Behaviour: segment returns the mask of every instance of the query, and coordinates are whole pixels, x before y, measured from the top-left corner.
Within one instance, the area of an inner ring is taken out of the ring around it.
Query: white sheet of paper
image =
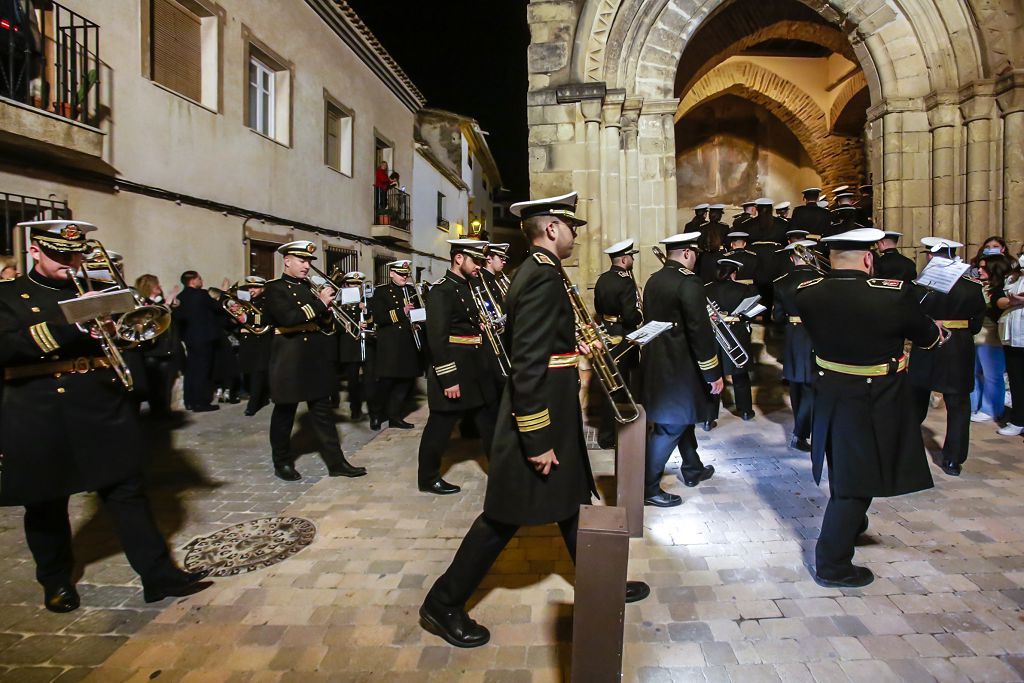
[[[93,320],[99,317],[105,317],[127,312],[135,308],[135,301],[130,291],[126,289],[113,289],[87,297],[80,297],[60,302],[60,307],[68,323],[73,324]]]
[[[240,301],[247,301],[245,302],[251,301],[252,297],[249,291],[244,289],[239,289],[236,293],[236,298]]]
[[[754,317],[759,313],[750,313],[749,310],[751,310],[757,305],[761,298],[759,294],[743,299],[731,314],[733,316],[737,316],[744,315],[748,317]],[[761,311],[766,309],[761,305]]]
[[[357,304],[361,302],[361,292],[360,288],[352,287],[348,287],[340,290],[337,301],[343,305]]]
[[[421,308],[415,308],[410,310],[409,315],[410,321],[414,323],[419,322],[424,322],[426,319],[426,313],[425,309]]]
[[[940,257],[933,257],[915,281],[919,284],[931,289],[948,294],[959,279],[969,268],[971,264],[958,260],[952,260]]]
[[[647,323],[640,328],[626,336],[626,340],[639,346],[644,346],[659,335],[673,327],[673,323],[667,322],[652,321]]]

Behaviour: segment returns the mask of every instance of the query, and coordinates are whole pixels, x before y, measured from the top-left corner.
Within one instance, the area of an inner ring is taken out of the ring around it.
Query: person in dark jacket
[[[154,339],[140,345],[146,379],[147,393],[146,397],[149,407],[149,416],[156,418],[167,417],[171,411],[171,397],[173,386],[178,370],[181,340],[172,314],[172,323],[169,329]],[[157,275],[145,274],[136,279],[135,288],[148,305],[167,306],[171,304],[166,299]]]
[[[130,565],[142,580],[144,599],[148,602],[192,594],[209,586],[207,571],[187,572],[176,566],[153,516],[142,482],[147,446],[130,392],[115,372],[116,360],[102,349],[94,324],[68,324],[60,304],[79,297],[69,274],[81,268],[92,224],[62,220],[22,223],[30,232],[29,253],[35,264],[28,275],[0,283],[0,367],[5,382],[0,407],[0,450],[3,454],[3,475],[0,479],[0,506],[24,506],[25,539],[36,565],[36,579],[43,586],[45,608],[53,612],[71,612],[81,605],[73,578],[74,562],[68,507],[70,495],[87,491],[95,492],[109,516]]]
[[[186,409],[196,412],[218,410],[219,406],[211,404],[213,367],[218,348],[224,339],[224,311],[205,289],[202,277],[195,270],[186,270],[180,277],[183,289],[178,296],[179,305],[174,309],[173,314],[186,350],[184,377],[184,400]]]
[[[872,245],[884,235],[881,230],[862,228],[823,239],[830,249],[831,269],[827,277],[810,279],[797,287],[796,308],[810,336],[819,373],[815,383],[815,399],[812,434],[812,473],[819,483],[824,462],[827,458],[830,493],[815,551],[814,580],[824,587],[859,588],[873,582],[872,570],[852,564],[857,537],[867,529],[867,511],[874,497],[896,496],[931,488],[933,484],[907,378],[904,342],[907,338],[922,348],[932,348],[943,340],[946,333],[924,313],[911,286],[902,281],[872,278]]]
[[[249,393],[249,398],[243,415],[249,417],[253,416],[265,406],[269,404],[270,395],[269,376],[269,366],[274,334],[273,328],[265,323],[263,313],[265,303],[264,292],[267,280],[258,276],[247,276],[238,288],[239,296],[247,296],[253,312],[244,314],[238,332],[240,344],[238,355],[239,366],[245,378]]]
[[[739,261],[726,257],[720,257],[715,281],[705,285],[704,289],[706,298],[715,303],[722,313],[722,320],[730,329],[742,348],[748,355],[747,363],[738,367],[729,356],[719,346],[718,353],[724,375],[732,378],[735,406],[742,420],[747,421],[754,419],[750,373],[750,367],[752,363],[751,324],[749,319],[741,315],[731,314],[744,300],[758,294],[756,288],[736,281],[737,272],[742,265]],[[710,398],[710,412],[708,416],[710,421],[717,420],[721,403],[721,394],[712,394]]]
[[[509,343],[512,372],[502,396],[494,438],[483,513],[474,521],[447,570],[431,587],[419,611],[422,626],[457,647],[478,647],[489,642],[490,632],[469,616],[464,607],[519,526],[557,523],[570,556],[575,559],[580,504],[588,504],[596,490],[585,443],[578,391],[578,356],[573,311],[565,287],[560,261],[571,256],[577,228],[585,222],[575,217],[576,192],[562,197],[514,204],[510,211],[523,219],[523,228],[530,246],[529,255],[518,270],[508,292],[506,337]],[[651,589],[640,582],[628,582],[624,598],[630,603],[648,596]]]
[[[423,342],[423,334],[419,323],[413,323],[410,319],[410,312],[417,308],[415,301],[416,295],[414,287],[408,283],[411,272],[411,261],[399,260],[388,264],[390,283],[375,288],[371,304],[372,315],[376,329],[376,342],[375,365],[376,385],[373,393],[374,405],[370,417],[371,429],[379,429],[386,418],[389,428],[410,429],[414,426],[405,420],[405,403],[417,377],[422,376],[421,353]]]
[[[352,333],[342,330],[339,334],[339,363],[341,374],[345,381],[351,421],[357,421],[363,418],[362,408],[367,380],[365,372],[367,360],[368,343],[366,336],[368,313],[362,294],[366,277],[361,271],[351,271],[343,275],[340,286],[354,290],[358,295],[358,303],[344,305],[351,319],[359,324],[358,330],[353,329]]]
[[[830,215],[828,209],[819,206],[818,202],[821,195],[821,189],[816,187],[803,190],[804,205],[795,208],[790,219],[790,229],[806,229],[808,239],[816,240],[827,233],[830,222]]]
[[[652,275],[644,288],[643,307],[645,320],[673,323],[673,327],[654,339],[645,347],[640,366],[643,402],[649,426],[646,449],[645,504],[660,507],[673,507],[681,504],[681,497],[664,491],[660,486],[665,466],[672,452],[678,447],[682,458],[680,475],[686,485],[692,487],[714,475],[714,468],[703,464],[697,452],[695,425],[709,420],[709,397],[721,393],[724,383],[714,332],[709,318],[703,284],[692,270],[697,260],[699,232],[673,235],[661,241],[667,252],[663,268]]]
[[[915,261],[900,253],[897,244],[902,234],[901,232],[887,230],[876,246],[877,255],[874,260],[874,273],[875,277],[904,280],[909,283],[917,277],[917,270]]]
[[[916,346],[912,349],[909,375],[919,420],[923,424],[928,412],[930,397],[933,391],[942,393],[946,407],[946,433],[941,453],[940,463],[944,473],[958,477],[968,456],[971,407],[970,394],[974,386],[975,350],[974,337],[981,329],[988,306],[984,293],[983,282],[962,276],[947,293],[916,286],[915,290],[925,313],[949,331],[949,339],[939,348],[924,349]],[[921,241],[928,250],[927,257],[929,263],[935,256],[953,260],[961,243],[941,238],[929,237]]]

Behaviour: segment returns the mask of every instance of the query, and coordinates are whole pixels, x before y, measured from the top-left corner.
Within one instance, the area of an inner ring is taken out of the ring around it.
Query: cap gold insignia
[[[82,235],[81,229],[76,224],[69,224],[62,228],[61,233],[61,237],[68,240],[74,240],[79,239]]]
[[[309,243],[306,247],[306,251],[310,253],[314,253],[315,251],[315,245]]]

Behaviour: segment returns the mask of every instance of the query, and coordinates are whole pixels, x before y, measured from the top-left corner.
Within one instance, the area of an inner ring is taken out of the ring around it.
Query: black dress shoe
[[[649,586],[645,582],[639,581],[627,581],[626,586],[625,603],[633,603],[643,600],[649,596],[651,591]]]
[[[354,478],[364,476],[368,473],[365,467],[354,466],[345,460],[343,458],[342,463],[328,469],[329,477],[338,477],[340,476]]]
[[[255,415],[256,411],[248,409],[246,409],[243,414],[247,417],[251,417]]]
[[[744,421],[749,421],[755,419],[755,413],[752,411],[746,411],[741,414],[741,419]]]
[[[377,431],[381,429],[382,424],[382,420],[372,417],[371,416],[369,425],[371,430]]]
[[[660,490],[657,494],[645,497],[644,501],[644,505],[665,508],[674,507],[682,504],[682,499],[679,495]]]
[[[59,613],[67,613],[76,610],[80,605],[80,598],[74,585],[69,583],[50,589],[44,589],[44,605],[48,611]]]
[[[717,426],[717,420],[710,420],[704,422],[702,426],[703,431],[709,432]]]
[[[287,464],[280,466],[274,468],[275,476],[286,481],[297,481],[301,479],[301,474],[297,471],[293,465]]]
[[[684,484],[688,487],[696,487],[701,482],[711,478],[715,471],[713,466],[708,465],[704,467],[697,477],[688,480],[686,477],[682,477]]]
[[[196,572],[181,572],[180,576],[170,580],[144,584],[144,600],[148,603],[156,602],[169,597],[184,597],[198,593],[213,585],[211,581],[203,581],[210,574],[209,570],[204,569]]]
[[[789,444],[789,447],[800,451],[807,452],[811,452],[811,446],[809,442],[805,439],[797,436],[793,436]]]
[[[599,436],[597,440],[598,446],[600,449],[605,450],[614,449],[616,446],[616,439],[614,435],[612,436]]]
[[[960,465],[951,461],[947,461],[942,463],[941,468],[947,475],[954,476],[960,476],[962,472],[962,469]]]
[[[459,486],[448,483],[442,479],[439,479],[429,486],[420,486],[419,489],[422,492],[426,492],[441,495],[448,495],[457,493],[462,490]]]
[[[419,610],[421,625],[428,631],[440,637],[450,644],[462,648],[470,648],[482,646],[489,642],[490,634],[488,630],[476,622],[461,607],[446,607],[435,602],[428,596]]]
[[[196,413],[209,412],[216,411],[220,409],[220,405],[210,404],[199,406],[192,407],[191,411]]]
[[[393,428],[404,429],[410,429],[414,428],[414,425],[402,419],[392,419],[388,421],[389,427]]]
[[[856,588],[866,586],[873,582],[874,576],[869,568],[852,565],[849,573],[842,576],[832,577],[822,577],[815,572],[814,577],[815,582],[822,587],[841,588]]]

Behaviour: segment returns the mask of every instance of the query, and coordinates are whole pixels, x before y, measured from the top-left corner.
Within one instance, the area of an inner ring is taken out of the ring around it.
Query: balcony
[[[410,238],[410,232],[409,227],[411,222],[410,195],[398,188],[390,188],[384,196],[382,202],[378,200],[379,195],[375,197],[375,201],[378,205],[375,210],[376,220],[371,229],[371,237],[394,242],[408,242]]]
[[[98,128],[110,112],[101,95],[109,70],[99,59],[99,26],[54,2],[45,3],[45,9],[32,9],[26,14],[21,13],[18,2],[0,5],[0,144],[7,153],[34,159],[44,158],[65,165],[109,172],[110,168],[103,160],[104,135]]]

